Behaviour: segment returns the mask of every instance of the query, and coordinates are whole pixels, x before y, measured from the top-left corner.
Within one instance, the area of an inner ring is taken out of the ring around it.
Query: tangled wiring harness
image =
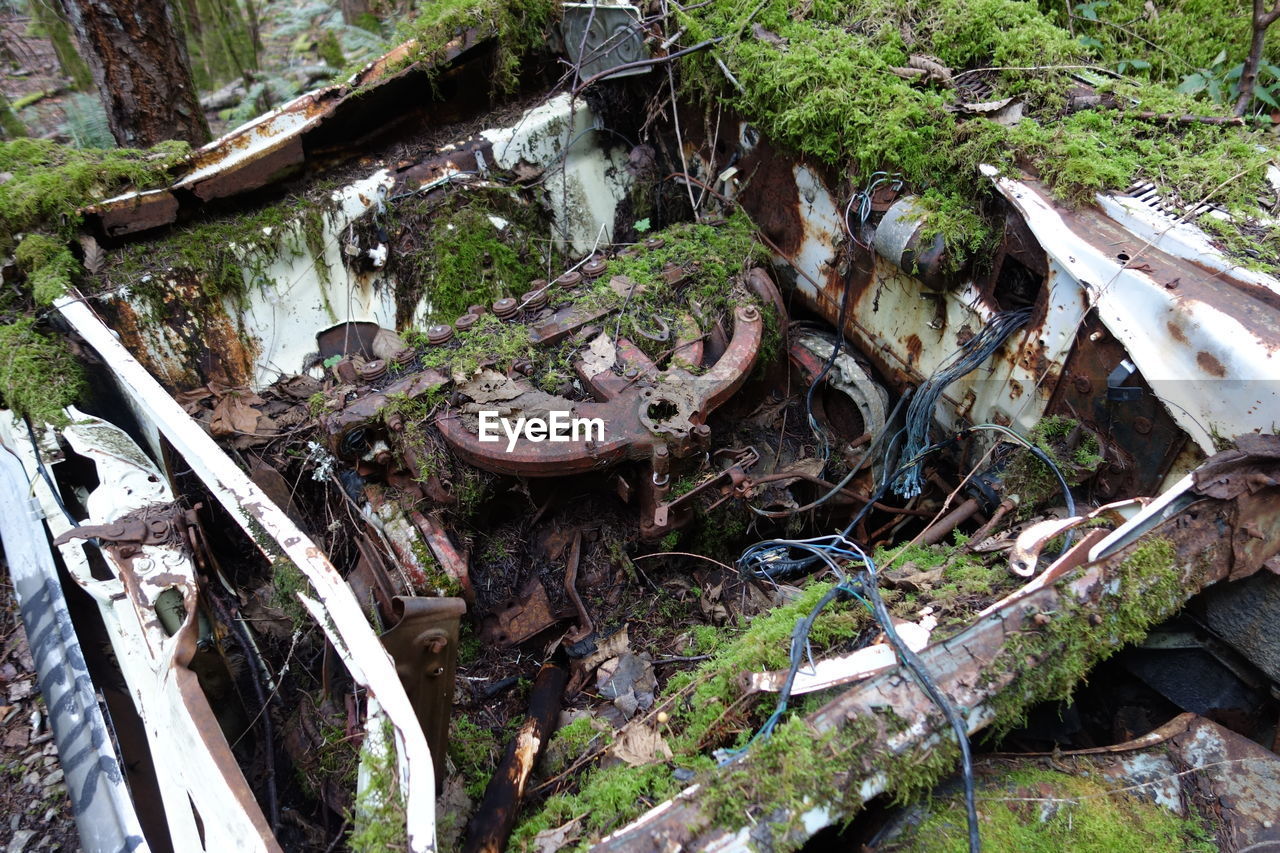
[[[850,538],[852,531],[903,472],[915,468],[929,454],[955,444],[972,432],[995,431],[1021,445],[1049,467],[1058,480],[1069,515],[1075,515],[1074,501],[1066,479],[1050,455],[1012,429],[997,424],[980,424],[967,427],[947,439],[918,450],[891,472],[887,463],[876,491],[839,533],[806,539],[776,539],[759,542],[747,548],[736,562],[740,573],[751,578],[770,581],[807,574],[824,567],[839,580],[796,625],[791,635],[789,671],[780,691],[776,707],[747,745],[724,753],[726,764],[745,754],[756,741],[768,738],[787,711],[795,679],[806,657],[809,634],[820,613],[832,602],[843,599],[855,599],[869,611],[903,666],[946,718],[960,747],[970,850],[974,853],[980,849],[973,767],[967,725],[960,711],[933,680],[919,657],[901,639],[880,593],[877,566],[865,550]],[[907,428],[902,428],[890,439],[885,450],[886,463]],[[866,457],[875,451],[885,431],[868,449]],[[1070,546],[1069,533],[1062,550]]]

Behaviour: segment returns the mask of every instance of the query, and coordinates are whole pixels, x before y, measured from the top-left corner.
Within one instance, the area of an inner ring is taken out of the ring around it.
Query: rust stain
[[[789,257],[798,252],[803,241],[805,225],[800,208],[801,202],[791,158],[780,156],[765,143],[761,142],[741,162],[740,169],[750,177],[753,191],[740,200],[744,208],[759,228]]]
[[[1188,338],[1180,325],[1171,320],[1167,322],[1167,329],[1171,337],[1178,342],[1184,344],[1188,343]]]
[[[1225,377],[1226,371],[1223,365],[1216,357],[1209,353],[1204,351],[1197,352],[1196,359],[1197,363],[1205,372],[1218,377]]]
[[[918,335],[913,333],[907,338],[905,342],[909,356],[909,361],[914,366],[918,361],[922,351],[922,342]]]

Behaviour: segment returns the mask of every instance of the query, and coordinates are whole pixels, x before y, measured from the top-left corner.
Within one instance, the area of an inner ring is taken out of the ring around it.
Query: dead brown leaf
[[[229,394],[222,397],[215,407],[210,428],[213,435],[223,437],[240,433],[252,433],[257,431],[259,413],[237,395]]]
[[[579,825],[582,818],[575,818],[559,827],[541,831],[534,837],[534,850],[538,853],[555,853],[565,847],[572,841],[577,839]]]
[[[612,754],[632,767],[645,765],[661,760],[671,760],[674,754],[660,733],[637,719],[626,725],[619,733],[610,750]]]

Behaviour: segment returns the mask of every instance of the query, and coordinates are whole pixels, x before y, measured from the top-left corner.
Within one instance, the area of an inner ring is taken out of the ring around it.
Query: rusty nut
[[[509,297],[505,297],[495,301],[492,305],[493,312],[500,320],[507,320],[515,316],[518,312],[519,308],[515,299]]]
[[[606,261],[598,256],[594,256],[581,267],[581,273],[589,279],[593,279],[598,277],[605,272],[607,265]]]
[[[357,368],[357,373],[360,378],[367,382],[372,382],[382,378],[387,372],[387,363],[381,359],[375,359],[365,363]]]

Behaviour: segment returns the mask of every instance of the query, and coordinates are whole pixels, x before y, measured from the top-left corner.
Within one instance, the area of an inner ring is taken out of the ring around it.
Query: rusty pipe
[[[505,848],[516,819],[528,781],[542,748],[556,728],[564,690],[568,680],[568,670],[561,662],[549,661],[542,666],[532,686],[528,716],[510,743],[503,759],[491,779],[479,808],[469,825],[467,838],[462,848],[463,853],[501,853]]]
[[[927,545],[938,544],[961,523],[974,516],[980,508],[979,500],[970,497],[949,513],[925,529],[921,535],[921,541]]]

